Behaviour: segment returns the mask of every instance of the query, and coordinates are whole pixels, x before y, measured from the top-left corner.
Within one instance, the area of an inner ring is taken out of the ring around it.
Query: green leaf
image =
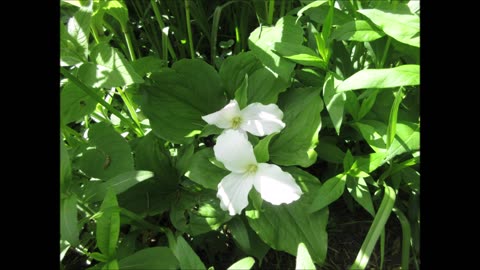
[[[180,192],[172,206],[170,213],[170,220],[177,230],[187,233],[194,236],[218,229],[222,224],[228,221],[232,218],[228,213],[220,208],[220,201],[216,196],[216,192],[212,190],[201,190],[203,191],[193,193],[191,192]]]
[[[155,56],[147,56],[135,60],[135,61],[131,62],[132,67],[139,76],[144,77],[146,74],[157,71],[167,66],[167,62]],[[110,1],[113,2],[115,1]]]
[[[392,210],[396,198],[395,191],[390,187],[385,184],[385,194],[383,198],[378,211],[359,251],[354,263],[350,268],[351,270],[358,269],[365,269],[370,258],[370,256],[380,235],[383,230]]]
[[[64,191],[64,190],[69,184],[71,179],[72,173],[71,165],[71,161],[65,145],[63,141],[61,139],[60,142],[60,182],[61,190]]]
[[[227,270],[239,270],[237,269],[247,270],[252,268],[255,262],[255,260],[251,257],[246,257],[236,262],[230,266]]]
[[[329,5],[321,5],[321,6],[309,9],[310,10],[304,11],[305,15],[308,15],[313,22],[315,22],[317,27],[320,27],[324,22],[328,14],[330,7]],[[350,21],[354,20],[351,16],[342,11],[338,9],[334,8],[333,11],[333,20],[332,25],[342,25]]]
[[[115,260],[110,261],[104,265],[101,269],[104,270],[117,270],[119,269],[119,265],[117,259],[113,259]]]
[[[248,100],[248,104],[256,102],[263,103],[261,104],[277,103],[278,95],[282,92],[287,88],[287,84],[280,79],[266,67],[263,67],[258,69],[251,74],[248,79],[248,88],[247,92]]]
[[[176,244],[174,248],[172,248],[174,254],[179,262],[180,269],[206,269],[204,264],[195,252],[185,240],[182,236],[178,236],[176,240]]]
[[[60,215],[60,229],[61,239],[68,241],[69,245],[76,247],[79,243],[79,234],[77,214],[77,195],[73,194],[61,200],[60,207],[61,210]]]
[[[80,169],[89,176],[101,179],[108,179],[116,176],[122,173],[134,170],[133,165],[133,160],[130,147],[124,138],[114,130],[112,126],[106,123],[98,123],[91,126],[88,133],[89,141],[93,148],[85,151],[79,162]]]
[[[125,29],[127,25],[128,19],[128,12],[127,8],[123,2],[124,1],[106,1],[106,5],[103,7],[106,13],[112,16],[117,20],[118,20],[123,30],[124,29]]]
[[[355,161],[355,160],[350,150],[348,148],[347,151],[345,155],[344,154],[343,164],[343,168],[345,172],[349,171]]]
[[[318,191],[313,195],[315,198],[310,206],[309,205],[308,212],[310,213],[314,213],[325,208],[330,204],[338,199],[343,194],[346,181],[346,174],[341,173],[325,181]]]
[[[296,264],[295,269],[304,270],[308,270],[306,269],[313,270],[311,269],[316,270],[316,268],[309,253],[307,248],[304,243],[299,243],[297,251]]]
[[[247,106],[248,102],[248,74],[245,74],[245,77],[241,84],[235,92],[235,99],[238,103],[241,110],[242,109]]]
[[[109,258],[105,255],[101,253],[97,252],[93,252],[89,254],[89,257],[93,258],[93,259],[98,261],[101,262],[108,262]]]
[[[161,138],[174,143],[186,143],[192,140],[190,137],[198,133],[206,124],[201,118],[201,116],[214,112],[222,108],[226,103],[222,82],[214,68],[201,60],[183,59],[173,64],[172,68],[165,68],[151,74],[151,82],[140,85],[140,90],[143,96],[141,102],[142,110],[149,119],[153,132]]]
[[[411,85],[416,85],[420,84],[419,65],[402,65],[394,68],[378,69],[368,69],[362,70],[354,74],[339,84],[336,90],[338,92],[362,89],[371,88],[388,88]]]
[[[292,175],[303,191],[303,194],[300,199],[285,206],[285,204],[274,206],[264,200],[261,212],[249,205],[246,214],[250,225],[260,238],[271,247],[277,250],[285,251],[292,255],[296,256],[298,244],[303,242],[307,247],[311,254],[314,261],[319,264],[323,263],[325,259],[327,251],[327,235],[326,228],[328,217],[328,208],[309,215],[307,210],[314,198],[311,195],[317,193],[321,185],[317,178],[310,174],[296,167],[283,168]]]
[[[300,9],[297,13],[297,18],[296,23],[304,14],[304,12],[310,9],[323,5],[324,3],[328,3],[328,0],[316,0],[306,5]]]
[[[366,16],[385,33],[398,41],[415,47],[420,47],[420,37],[419,33],[420,23],[420,19],[418,15],[410,13],[392,10],[370,9],[362,9],[357,11]]]
[[[300,81],[303,85],[308,86],[313,86],[315,87],[323,84],[325,79],[323,75],[318,72],[317,70],[310,68],[302,68],[304,69],[299,69],[295,70],[295,75],[294,77]]]
[[[81,89],[77,87],[74,83],[68,82],[63,85],[62,90],[60,94],[60,100],[61,122],[66,124],[82,119],[86,115],[90,114],[95,110],[97,103],[94,98],[90,96]],[[98,89],[94,89],[99,96],[101,93]]]
[[[347,172],[348,175],[355,177],[368,177],[370,172],[372,172],[386,162],[385,157],[385,153],[373,153],[366,156],[361,156],[355,157],[355,161],[351,167]]]
[[[134,147],[133,151],[135,159],[135,168],[138,170],[146,170],[154,172],[156,180],[162,183],[166,190],[176,189],[178,182],[178,175],[177,170],[172,163],[169,150],[165,145],[165,141],[159,138],[151,132],[140,139]]]
[[[279,56],[273,52],[275,42],[280,42],[300,45],[303,41],[303,31],[300,25],[295,23],[295,18],[291,16],[286,16],[281,18],[280,18],[274,26],[261,26],[255,29],[250,35],[248,40],[249,48],[261,62],[276,74],[283,82],[288,84],[290,80],[292,72],[296,64]]]
[[[269,144],[271,140],[274,136],[278,134],[278,132],[269,135],[263,138],[256,144],[254,148],[254,152],[256,159],[258,163],[262,163],[267,162],[270,158],[269,152],[268,150]]]
[[[254,256],[261,262],[264,257],[267,253],[270,247],[262,241],[254,231],[243,221],[243,217],[237,216],[232,219],[228,224],[229,231],[230,231],[234,240],[237,245],[246,255],[250,255]]]
[[[188,145],[183,145],[177,149],[177,156],[175,160],[174,159],[175,167],[178,171],[178,175],[183,175],[187,172],[188,168],[190,165],[194,152],[195,148],[195,144],[186,144]]]
[[[371,91],[369,95],[367,96],[361,104],[358,114],[358,120],[362,119],[363,117],[369,113],[375,103],[377,97],[378,91],[378,89],[371,89]]]
[[[102,200],[105,196],[108,190],[113,191],[116,195],[120,194],[124,192],[130,188],[143,181],[149,179],[153,177],[153,173],[149,171],[130,171],[118,175],[104,182],[96,181],[91,183],[87,186],[87,190],[85,191],[85,195],[89,201],[94,202]]]
[[[342,82],[335,78],[335,74],[330,73],[325,77],[325,82],[323,86],[323,97],[325,104],[327,110],[331,119],[337,134],[340,134],[340,130],[343,119],[344,113],[344,109],[346,98],[345,93],[337,93],[335,90],[335,86]]]
[[[336,147],[336,143],[328,139],[333,137],[321,137],[318,144],[316,148],[316,152],[318,153],[318,158],[322,159],[329,162],[337,164],[342,164],[345,154],[337,145]]]
[[[62,23],[60,23],[60,66],[71,66],[79,64],[86,61],[85,50],[78,42],[78,41],[69,34],[66,26]]]
[[[84,63],[78,70],[78,77],[82,82],[91,87],[98,88],[104,88],[121,87],[136,83],[142,83],[143,79],[136,73],[130,64],[118,50],[105,43],[100,43],[93,48],[90,54],[93,63]]]
[[[320,113],[323,109],[323,103],[320,97],[320,88],[310,87],[306,88],[291,89],[280,96],[278,104],[284,115],[283,120],[287,126],[276,136],[271,140],[270,147],[270,157],[271,161],[277,164],[286,166],[295,165],[299,165],[303,167],[307,167],[311,165],[316,161],[317,155],[315,148],[318,142],[318,136],[321,126],[321,120]]]
[[[364,179],[361,177],[359,178],[347,177],[347,183],[346,181],[347,189],[354,199],[356,201],[368,212],[373,216],[375,216],[375,212],[370,192],[368,188],[368,186]]]
[[[215,158],[214,153],[212,148],[205,148],[195,153],[192,159],[187,171],[186,176],[193,181],[205,187],[213,190],[217,190],[217,186],[224,177],[230,173],[225,170],[221,169],[214,165],[211,161]]]
[[[412,152],[420,149],[420,125],[416,123],[407,122],[401,121],[403,122],[397,122],[396,129],[396,134],[393,142],[387,152],[385,158],[387,161],[391,159],[396,156],[406,152]]]
[[[310,66],[317,67],[323,69],[327,68],[325,61],[321,58],[311,49],[305,46],[297,44],[278,42],[274,43],[274,47],[273,51],[279,55],[296,63],[306,66]]]
[[[376,28],[366,21],[362,20],[357,20],[355,21],[351,21],[344,24],[337,28],[332,34],[331,38],[338,40],[347,40],[352,41],[367,42],[372,41],[380,38],[386,35],[381,31]]]
[[[355,128],[360,132],[362,136],[367,142],[372,149],[376,152],[382,152],[386,151],[386,125],[380,121],[363,119],[365,120],[354,123],[353,126]]]
[[[179,263],[170,249],[166,247],[152,247],[143,249],[119,261],[119,269],[126,270],[130,269],[132,270],[136,270],[140,269],[145,270],[172,269],[176,269],[179,267]]]
[[[250,75],[262,66],[260,62],[253,53],[254,52],[242,52],[236,55],[231,56],[226,59],[222,64],[219,70],[219,74],[225,86],[228,99],[229,98],[233,98],[235,92],[240,86],[243,82],[246,74]]]
[[[106,195],[100,207],[100,211],[101,215],[96,219],[96,237],[97,245],[101,252],[108,257],[112,259],[115,255],[120,231],[120,216],[117,199],[114,192],[109,190]]]
[[[74,45],[80,45],[77,48],[77,52],[80,52],[82,54],[82,58],[85,58],[88,54],[88,49],[90,29],[90,22],[92,14],[92,9],[93,5],[90,1],[89,4],[81,7],[79,9],[72,18],[70,18],[67,24],[67,30],[68,34],[71,38],[76,44]]]

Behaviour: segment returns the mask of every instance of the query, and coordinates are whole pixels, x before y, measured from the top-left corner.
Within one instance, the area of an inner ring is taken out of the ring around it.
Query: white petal
[[[257,163],[254,153],[253,148],[246,135],[246,133],[236,130],[228,129],[223,132],[217,139],[216,145],[214,146],[214,150],[215,156],[218,161],[222,162],[227,169],[233,172],[239,173],[243,173],[247,171],[250,165],[256,165]]]
[[[261,194],[262,199],[271,203],[274,205],[278,205],[282,203],[288,204],[300,198],[303,193],[300,188],[296,183],[293,177],[288,173],[281,170],[281,168],[276,165],[264,163],[260,163],[255,177],[254,184],[255,189]]]
[[[231,128],[232,126],[232,122],[233,118],[238,117],[240,117],[240,109],[238,104],[236,100],[231,100],[229,104],[228,104],[220,110],[216,112],[203,116],[202,117],[203,120],[209,124],[219,126],[217,127],[225,129],[227,128]]]
[[[254,135],[259,136],[263,136],[268,135],[275,132],[278,132],[284,128],[285,124],[282,120],[283,116],[283,112],[274,104],[264,105],[260,103],[253,103],[244,108],[241,112],[242,118],[242,122],[240,126],[242,129],[247,131]]]
[[[220,200],[220,205],[223,210],[228,210],[230,215],[240,214],[243,209],[248,205],[248,194],[252,187],[254,178],[251,174],[245,174],[231,173],[224,177],[218,185],[218,189],[217,196]]]

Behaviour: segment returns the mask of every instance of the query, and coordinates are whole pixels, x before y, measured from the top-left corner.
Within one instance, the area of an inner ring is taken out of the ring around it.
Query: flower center
[[[234,117],[232,120],[232,128],[235,129],[239,127],[242,121],[241,117]]]
[[[247,166],[247,173],[256,173],[258,169],[258,166],[255,164],[251,164]]]

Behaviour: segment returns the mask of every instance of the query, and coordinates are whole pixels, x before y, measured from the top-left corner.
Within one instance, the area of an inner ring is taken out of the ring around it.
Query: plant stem
[[[141,129],[141,125],[138,119],[138,117],[135,109],[130,99],[120,87],[116,87],[116,89],[119,94],[127,107],[128,110],[132,119],[138,127],[140,129]]]
[[[190,18],[190,7],[189,0],[184,0],[185,4],[186,22],[188,37],[188,41],[189,45],[190,53],[191,58],[193,59],[195,58],[193,42],[191,27]]]
[[[152,224],[144,220],[144,219],[133,212],[130,211],[124,208],[120,208],[120,213],[125,216],[133,220],[144,227],[152,230],[164,233],[170,229],[167,228]]]
[[[138,136],[144,136],[144,134],[143,130],[139,128],[131,121],[126,118],[117,110],[111,105],[108,103],[102,98],[94,93],[94,91],[75,77],[68,72],[65,68],[61,67],[60,70],[61,74],[63,75],[71,81],[90,96],[97,102],[104,106],[106,108],[112,113],[115,115],[123,122],[135,131]]]
[[[122,24],[121,29],[122,27],[122,31],[126,40],[127,46],[131,60],[131,61],[135,61],[136,59],[136,58],[133,45],[131,39],[130,35],[128,31],[127,26],[123,26]]]
[[[387,40],[384,52],[383,51],[383,55],[380,63],[378,67],[379,68],[383,68],[385,63],[386,59],[389,49],[391,42],[391,37],[388,37]]]
[[[273,23],[273,18],[274,10],[275,0],[269,0],[268,15],[267,19],[267,23],[268,25],[272,25]]]
[[[160,12],[156,3],[155,0],[150,0],[152,8],[154,12],[156,20],[159,26],[160,30],[162,34],[162,59],[166,61],[168,60],[167,51],[167,49],[174,60],[178,59],[177,58],[167,34],[164,31],[165,26],[162,19]]]

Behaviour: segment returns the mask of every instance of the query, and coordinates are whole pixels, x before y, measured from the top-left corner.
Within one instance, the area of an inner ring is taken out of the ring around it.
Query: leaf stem
[[[120,87],[116,87],[116,89],[120,96],[124,102],[129,112],[132,119],[135,123],[139,129],[142,129],[135,109],[130,99]]]
[[[188,36],[188,40],[190,53],[191,58],[193,59],[195,58],[193,42],[191,26],[190,19],[190,5],[189,0],[184,0],[185,4],[186,22]]]
[[[165,26],[162,19],[160,12],[156,3],[155,0],[150,0],[151,6],[154,12],[156,20],[159,26],[160,30],[162,34],[162,59],[166,61],[168,60],[167,52],[167,48],[170,54],[175,61],[177,58],[167,34],[164,32]]]
[[[122,24],[121,29],[122,27],[122,31],[126,40],[127,46],[129,53],[131,61],[135,61],[136,59],[135,53],[130,34],[127,28],[127,26],[123,26]]]
[[[378,67],[376,68],[383,68],[385,63],[388,52],[390,47],[391,41],[391,37],[388,37],[387,40],[384,52],[383,51],[383,55]]]
[[[272,25],[273,23],[274,8],[275,4],[275,0],[269,0],[268,15],[267,19],[267,23],[268,25]]]

